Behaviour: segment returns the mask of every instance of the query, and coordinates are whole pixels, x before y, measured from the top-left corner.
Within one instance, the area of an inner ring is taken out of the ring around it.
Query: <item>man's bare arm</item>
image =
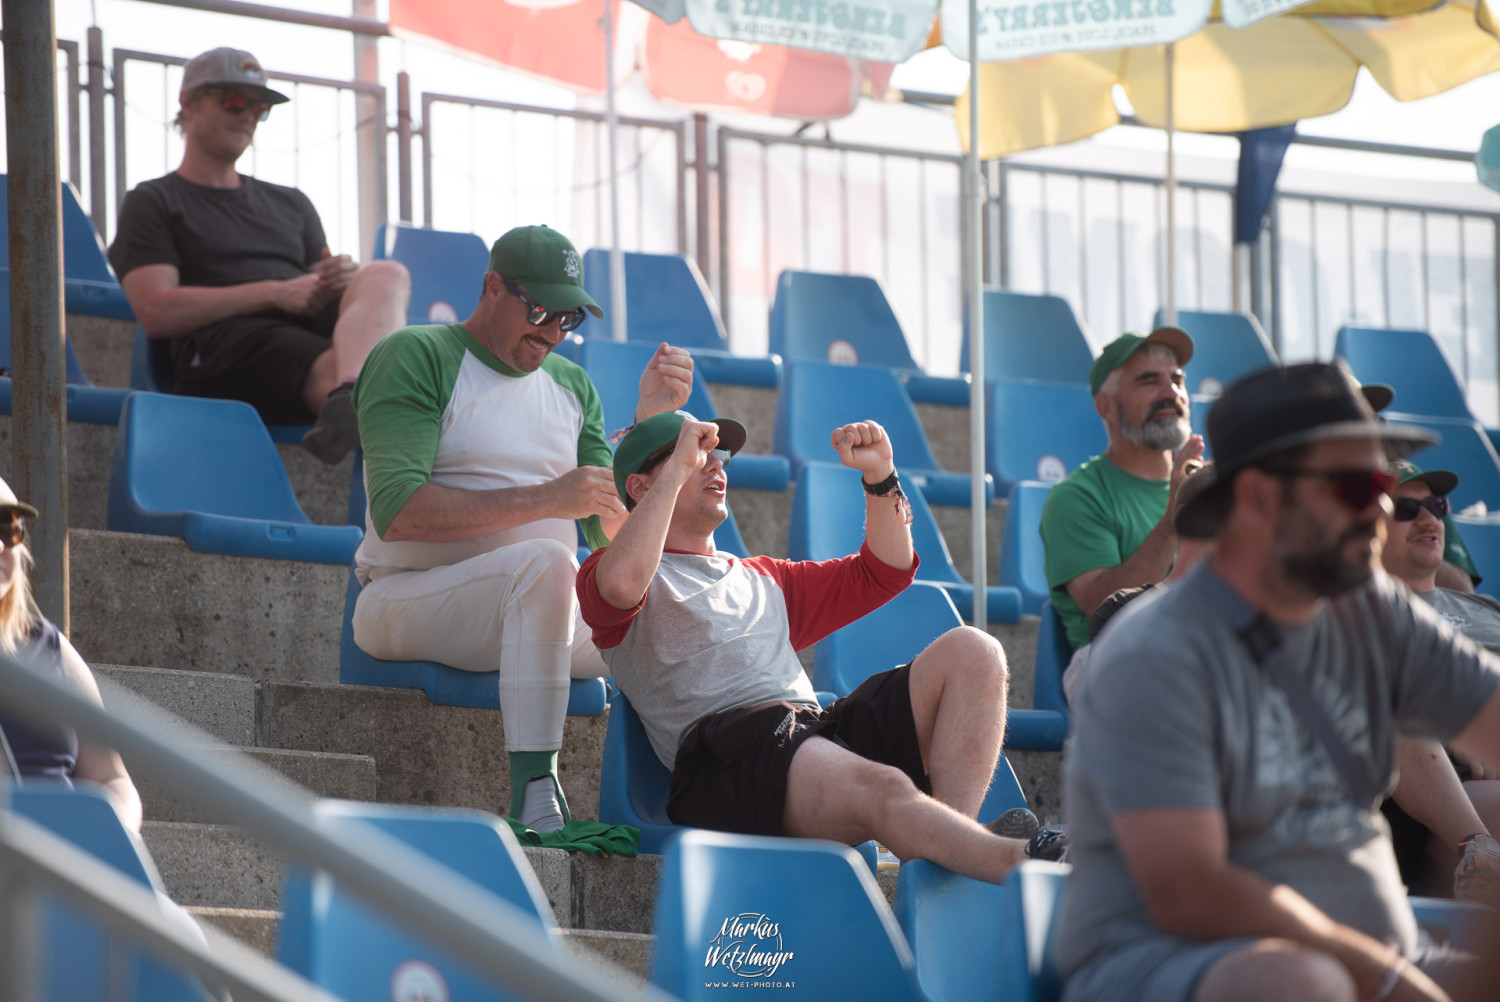
[[[133,310],[150,338],[169,338],[184,335],[212,323],[232,317],[273,309],[296,315],[310,315],[318,304],[319,276],[314,271],[295,279],[259,281],[221,287],[182,286],[179,271],[174,265],[154,264],[134,268],[126,274],[121,283]]]
[[[890,477],[895,471],[892,445],[883,428],[875,421],[863,421],[846,425],[832,431],[831,441],[843,465],[860,471],[863,482],[875,486]],[[885,564],[901,569],[911,568],[915,557],[910,528],[905,517],[905,509],[891,496],[880,497],[866,493],[866,542],[873,554]]]
[[[1369,997],[1384,977],[1391,959],[1387,945],[1333,920],[1289,886],[1272,884],[1228,861],[1228,836],[1223,813],[1212,809],[1151,809],[1118,813],[1110,819],[1116,841],[1154,924],[1167,934],[1200,941],[1247,937],[1287,939],[1329,954],[1350,972],[1362,998]],[[1447,997],[1414,968],[1407,968],[1392,999],[1443,999]]]
[[[546,518],[581,519],[595,514],[605,518],[622,516],[624,509],[617,496],[611,470],[599,467],[580,467],[552,481],[538,485],[478,491],[423,484],[410,497],[380,537],[385,541],[456,542],[475,538]]]
[[[1469,762],[1479,764],[1475,772],[1492,778],[1500,773],[1500,690],[1496,690],[1486,702],[1478,714],[1470,723],[1450,744],[1456,755]]]

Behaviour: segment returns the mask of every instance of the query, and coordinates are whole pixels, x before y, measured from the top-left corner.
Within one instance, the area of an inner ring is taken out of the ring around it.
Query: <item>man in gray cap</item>
[[[316,210],[303,192],[240,174],[235,167],[273,106],[289,99],[266,85],[266,73],[251,53],[223,46],[193,57],[185,66],[176,123],[185,140],[183,160],[175,172],[140,184],[125,197],[109,257],[140,324],[150,338],[167,340],[173,363],[173,393],[248,401],[271,423],[317,422],[302,442],[319,459],[334,464],[359,443],[349,395],[372,345],[404,323],[410,280],[402,264],[382,260],[358,267],[347,255],[332,255]]]
[[[1215,464],[1204,490],[1175,514],[1179,534],[1214,539],[1214,554],[1183,581],[1152,590],[1113,622],[1077,701],[1065,766],[1065,806],[1073,837],[1071,875],[1058,933],[1065,1002],[1135,998],[1163,1002],[1245,1000],[1482,999],[1496,982],[1495,960],[1419,948],[1417,928],[1377,804],[1394,782],[1396,735],[1433,738],[1482,761],[1500,761],[1500,660],[1447,628],[1430,608],[1375,569],[1378,533],[1396,479],[1387,462],[1433,440],[1426,431],[1379,422],[1346,367],[1314,363],[1254,372],[1228,388],[1207,417]]]
[[[1090,368],[1089,380],[1096,410],[1108,433],[1106,453],[1083,464],[1048,493],[1039,528],[1044,543],[1046,576],[1052,604],[1059,616],[1072,650],[1088,643],[1089,618],[1101,602],[1120,589],[1155,583],[1167,576],[1177,553],[1177,537],[1170,517],[1182,479],[1202,461],[1202,439],[1191,434],[1188,399],[1182,368],[1194,354],[1191,337],[1176,327],[1162,327],[1147,335],[1127,332],[1109,344]]]

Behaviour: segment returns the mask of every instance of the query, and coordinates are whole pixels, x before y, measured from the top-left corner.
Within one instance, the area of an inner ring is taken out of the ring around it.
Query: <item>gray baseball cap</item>
[[[228,47],[219,47],[200,54],[186,63],[181,88],[187,92],[209,85],[227,85],[247,87],[259,93],[264,99],[273,105],[288,102],[288,97],[266,86],[267,76],[259,61],[249,52]]]

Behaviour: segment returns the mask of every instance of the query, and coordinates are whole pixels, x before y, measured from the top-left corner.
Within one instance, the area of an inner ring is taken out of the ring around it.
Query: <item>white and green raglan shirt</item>
[[[602,407],[593,384],[579,365],[551,354],[537,371],[523,374],[502,363],[461,324],[404,327],[380,342],[372,351],[354,388],[353,401],[359,420],[367,495],[366,534],[356,554],[357,574],[362,584],[390,573],[451,565],[512,543],[549,537],[574,548],[578,540],[572,519],[542,519],[495,533],[459,542],[384,541],[381,536],[415,491],[426,483],[458,489],[483,490],[534,485],[551,481],[582,465],[611,467],[613,457],[604,435]],[[584,532],[593,548],[606,544],[596,516],[584,521]]]

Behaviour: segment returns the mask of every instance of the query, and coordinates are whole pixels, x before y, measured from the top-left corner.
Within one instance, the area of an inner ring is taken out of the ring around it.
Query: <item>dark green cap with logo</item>
[[[584,289],[582,260],[571,240],[545,225],[514,227],[497,240],[492,247],[488,269],[521,284],[529,297],[547,310],[564,311],[584,307],[596,318],[602,318],[604,312]]]
[[[630,475],[638,472],[653,454],[676,442],[685,420],[698,420],[687,411],[672,411],[661,413],[636,423],[620,443],[615,453],[613,469],[617,490],[622,501],[628,497],[626,482]],[[708,419],[719,426],[719,447],[734,455],[744,446],[747,434],[745,427],[733,418]]]
[[[1458,484],[1459,478],[1454,472],[1443,470],[1431,470],[1425,472],[1408,460],[1401,460],[1395,463],[1395,470],[1398,476],[1398,486],[1414,481],[1420,481],[1427,485],[1434,496],[1447,496]]]
[[[1148,344],[1160,343],[1165,345],[1173,352],[1179,366],[1185,366],[1193,356],[1194,346],[1191,337],[1184,331],[1175,327],[1163,326],[1146,335],[1130,332],[1123,334],[1105,347],[1090,369],[1089,382],[1091,393],[1097,396],[1110,373],[1127,362],[1139,349]]]

